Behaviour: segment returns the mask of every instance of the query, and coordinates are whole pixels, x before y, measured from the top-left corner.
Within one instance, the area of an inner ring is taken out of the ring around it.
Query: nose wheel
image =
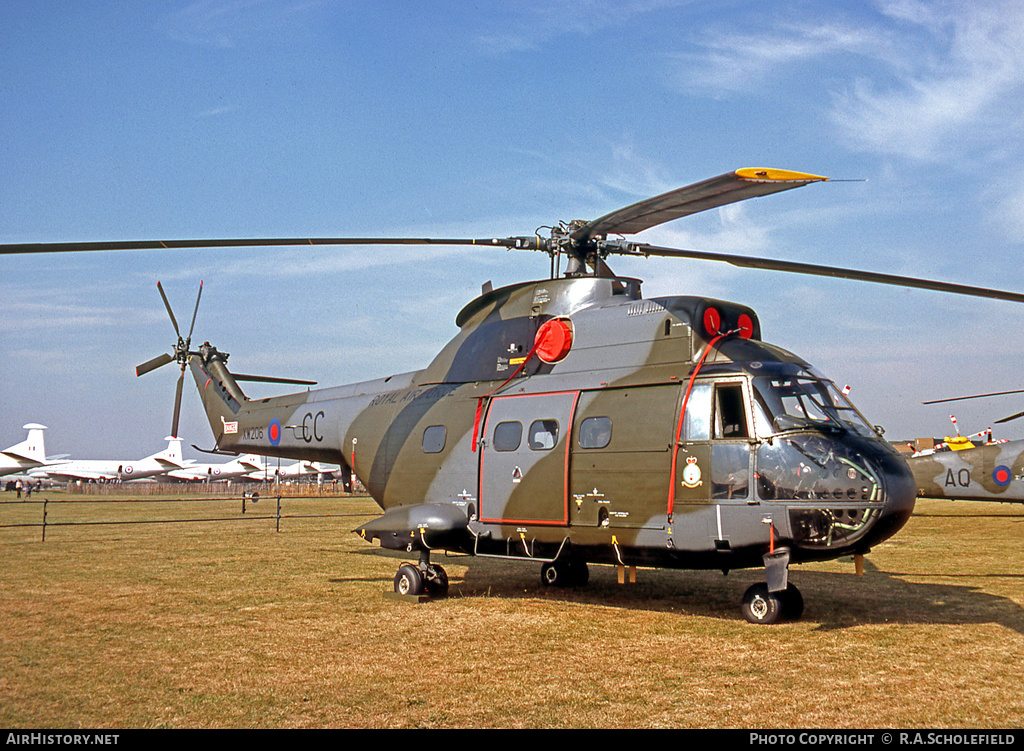
[[[794,621],[799,619],[803,613],[804,605],[803,598],[797,587],[792,584],[788,584],[786,589],[778,592],[770,592],[766,583],[758,583],[748,588],[742,600],[741,609],[746,620],[751,623],[765,625],[786,621]]]

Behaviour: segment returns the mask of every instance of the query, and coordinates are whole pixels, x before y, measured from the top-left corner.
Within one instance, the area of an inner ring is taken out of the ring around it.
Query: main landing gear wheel
[[[440,565],[432,564],[428,568],[426,582],[427,593],[432,597],[437,598],[447,597],[449,586],[448,577],[444,569]]]
[[[804,609],[804,601],[802,595],[796,586],[792,584],[788,584],[787,589],[780,593],[778,593],[782,601],[783,607],[783,617],[787,620],[794,621],[799,620],[803,613]]]
[[[802,615],[804,605],[802,596],[795,585],[789,584],[786,590],[779,592],[770,592],[766,584],[760,583],[751,586],[744,595],[741,607],[745,619],[750,623],[767,625],[777,623],[784,620],[796,620]]]
[[[436,598],[446,597],[450,586],[446,571],[440,566],[435,564],[428,564],[425,571],[415,564],[405,563],[399,567],[394,579],[394,589],[397,594],[413,596],[427,595]]]
[[[541,579],[544,586],[569,587],[578,587],[585,586],[589,580],[589,570],[586,561],[555,561],[543,564],[541,571]]]
[[[399,567],[394,580],[394,589],[396,593],[401,595],[418,596],[425,593],[425,583],[423,575],[419,568],[412,564],[404,564]]]

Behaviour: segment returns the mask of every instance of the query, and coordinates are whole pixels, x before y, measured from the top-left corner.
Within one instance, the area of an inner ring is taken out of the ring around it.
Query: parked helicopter
[[[764,567],[765,582],[752,585],[742,599],[742,613],[753,624],[799,618],[804,600],[787,575],[790,564],[864,553],[902,528],[915,506],[915,482],[905,462],[837,388],[799,357],[761,340],[759,317],[745,305],[697,297],[642,298],[640,280],[615,276],[605,262],[609,255],[662,256],[723,261],[734,265],[844,278],[1024,302],[1024,295],[871,272],[654,246],[618,238],[689,214],[826,180],[819,176],[780,170],[740,169],[629,206],[594,220],[558,224],[549,234],[490,239],[345,238],[145,241],[2,246],[3,253],[160,248],[400,244],[476,245],[544,251],[551,256],[551,278],[485,290],[458,313],[456,335],[425,369],[343,386],[250,401],[227,366],[228,355],[207,342],[192,350],[191,333],[183,338],[161,285],[157,284],[179,340],[173,350],[137,367],[138,376],[172,362],[181,366],[171,432],[176,433],[184,371],[191,368],[219,450],[335,463],[360,480],[385,513],[355,530],[364,539],[418,555],[418,562],[400,565],[393,586],[400,595],[438,596],[448,592],[448,575],[430,556],[440,551],[534,562],[545,585],[582,585],[588,581],[588,564],[731,570]]]
[[[954,450],[920,452],[907,458],[907,463],[913,473],[919,496],[952,500],[981,501],[994,501],[1010,503],[1024,503],[1024,440],[985,443],[958,448]]]
[[[946,450],[921,451],[908,458],[907,462],[913,472],[920,496],[953,500],[992,501],[1011,503],[1024,503],[1024,440],[991,441],[990,430],[987,441],[983,435],[981,441],[961,440],[960,436],[946,439]],[[1020,389],[925,401],[924,404],[935,404],[1013,394],[1024,393]],[[995,424],[1002,424],[1024,416],[1024,412],[1020,412],[997,420]]]

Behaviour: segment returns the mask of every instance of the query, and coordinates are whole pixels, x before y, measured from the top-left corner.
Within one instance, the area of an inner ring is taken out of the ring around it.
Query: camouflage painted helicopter
[[[992,441],[988,430],[988,440],[983,433],[981,441],[947,439],[947,450],[930,450],[918,452],[906,460],[913,472],[920,496],[953,500],[990,501],[1013,503],[1024,503],[1024,440]],[[925,405],[1013,394],[1024,393],[1020,389],[925,401]],[[1024,411],[994,421],[1001,424],[1023,417]]]
[[[766,579],[744,593],[741,612],[754,624],[800,617],[804,600],[787,575],[790,564],[864,553],[901,529],[915,507],[915,482],[905,462],[835,386],[796,355],[762,341],[757,314],[744,305],[698,297],[643,298],[639,279],[617,277],[605,264],[609,254],[717,260],[740,266],[838,277],[1024,302],[1024,295],[861,271],[653,246],[620,238],[696,212],[828,179],[782,170],[741,169],[634,204],[594,220],[559,224],[546,239],[538,235],[489,239],[346,238],[146,241],[5,246],[0,252],[47,252],[112,249],[399,244],[476,245],[543,251],[551,255],[551,278],[484,291],[457,314],[457,335],[424,369],[359,383],[258,400],[247,399],[224,353],[208,343],[192,350],[190,333],[182,338],[162,286],[160,291],[179,339],[173,351],[138,366],[139,375],[175,361],[181,367],[171,433],[176,434],[184,371],[191,368],[220,452],[259,454],[334,463],[362,482],[384,513],[355,531],[384,547],[418,554],[418,561],[400,565],[393,586],[403,596],[438,596],[448,591],[448,575],[430,556],[440,551],[534,562],[547,586],[583,585],[591,564],[723,570],[764,567]]]

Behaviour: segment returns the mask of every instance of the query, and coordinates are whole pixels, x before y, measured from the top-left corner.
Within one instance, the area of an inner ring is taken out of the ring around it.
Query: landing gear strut
[[[405,596],[427,596],[433,598],[445,597],[448,593],[449,583],[446,571],[439,565],[429,563],[429,554],[425,550],[421,555],[419,564],[403,563],[399,568],[394,579],[394,589],[397,594]]]

